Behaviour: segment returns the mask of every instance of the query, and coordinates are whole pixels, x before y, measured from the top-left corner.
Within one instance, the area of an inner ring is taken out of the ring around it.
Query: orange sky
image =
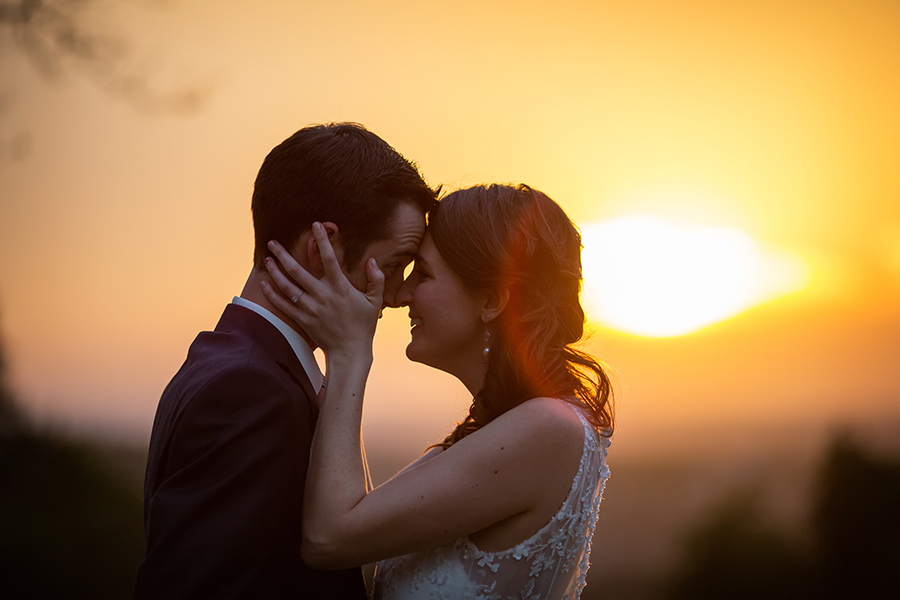
[[[126,69],[138,69],[157,90],[194,83],[212,91],[201,111],[189,114],[145,114],[97,89],[73,64],[61,82],[42,78],[3,31],[2,93],[9,101],[0,116],[0,317],[16,386],[36,414],[81,427],[147,437],[160,391],[180,364],[197,330],[213,328],[224,304],[241,289],[251,261],[250,191],[256,171],[268,150],[299,127],[314,122],[350,119],[365,124],[419,164],[431,182],[450,188],[485,181],[527,182],[554,197],[581,224],[637,213],[740,229],[764,244],[803,257],[814,271],[810,287],[698,333],[667,339],[640,338],[600,328],[590,346],[615,369],[621,382],[620,435],[623,446],[674,426],[798,419],[851,419],[900,413],[900,154],[900,5],[884,1],[688,2],[456,2],[451,9],[420,2],[328,3],[263,2],[249,11],[244,2],[144,1],[87,13],[87,23],[131,41]],[[399,426],[416,446],[443,434],[468,403],[461,384],[403,358],[409,321],[397,310],[380,327],[365,421],[370,445],[396,437]],[[9,140],[27,135],[31,152],[18,162],[8,154]]]

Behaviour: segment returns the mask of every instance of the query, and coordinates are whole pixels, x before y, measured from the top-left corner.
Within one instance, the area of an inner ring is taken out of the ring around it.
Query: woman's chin
[[[408,359],[413,362],[422,362],[420,358],[418,357],[418,353],[416,348],[414,342],[410,342],[407,346],[405,352]]]
[[[420,344],[418,344],[414,341],[411,341],[406,348],[406,355],[408,360],[428,366],[434,367],[433,361],[429,360],[428,353],[422,349]]]

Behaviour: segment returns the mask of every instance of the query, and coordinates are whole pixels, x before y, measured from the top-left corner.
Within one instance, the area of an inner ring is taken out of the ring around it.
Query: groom
[[[324,273],[310,225],[317,220],[326,228],[347,277],[362,291],[366,284],[365,262],[373,256],[385,274],[385,305],[392,306],[406,266],[414,257],[425,232],[425,215],[436,203],[436,196],[413,166],[380,138],[355,123],[305,127],[270,151],[256,178],[252,200],[255,246],[254,267],[242,292],[225,310],[214,332],[200,333],[190,348],[185,362],[162,394],[152,430],[144,489],[146,552],[136,574],[136,599],[240,598],[244,599],[325,598],[365,600],[366,594],[360,569],[321,572],[307,567],[300,561],[301,511],[311,440],[318,412],[318,395],[325,382],[312,353],[314,346],[303,330],[266,300],[259,283],[266,279],[267,241],[279,240],[307,270],[320,276]]]

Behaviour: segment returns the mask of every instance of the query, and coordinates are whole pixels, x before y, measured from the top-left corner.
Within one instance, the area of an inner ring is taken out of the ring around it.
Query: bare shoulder
[[[573,405],[561,399],[546,397],[537,397],[529,400],[514,408],[497,419],[499,420],[505,417],[511,420],[515,420],[519,426],[525,425],[550,434],[554,432],[565,435],[577,434],[579,438],[583,429],[583,425]]]
[[[531,452],[540,453],[549,452],[558,457],[573,455],[579,456],[584,440],[584,428],[582,422],[573,406],[562,400],[555,398],[540,397],[531,399],[508,411],[483,428],[484,432],[497,444],[508,442],[516,446],[524,446]]]

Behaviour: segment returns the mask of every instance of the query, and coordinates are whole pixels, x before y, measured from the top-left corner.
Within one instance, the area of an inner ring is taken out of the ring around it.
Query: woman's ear
[[[504,286],[498,290],[488,292],[482,311],[482,320],[486,325],[497,318],[505,309],[508,304],[510,296],[509,288]]]
[[[309,270],[315,277],[320,278],[324,276],[324,267],[315,237],[311,234],[307,236],[306,245],[306,253],[309,266]],[[325,230],[334,249],[335,255],[338,260],[339,264],[343,264],[344,255],[342,246],[340,242],[339,229],[335,223],[331,222],[322,222],[321,224]]]

